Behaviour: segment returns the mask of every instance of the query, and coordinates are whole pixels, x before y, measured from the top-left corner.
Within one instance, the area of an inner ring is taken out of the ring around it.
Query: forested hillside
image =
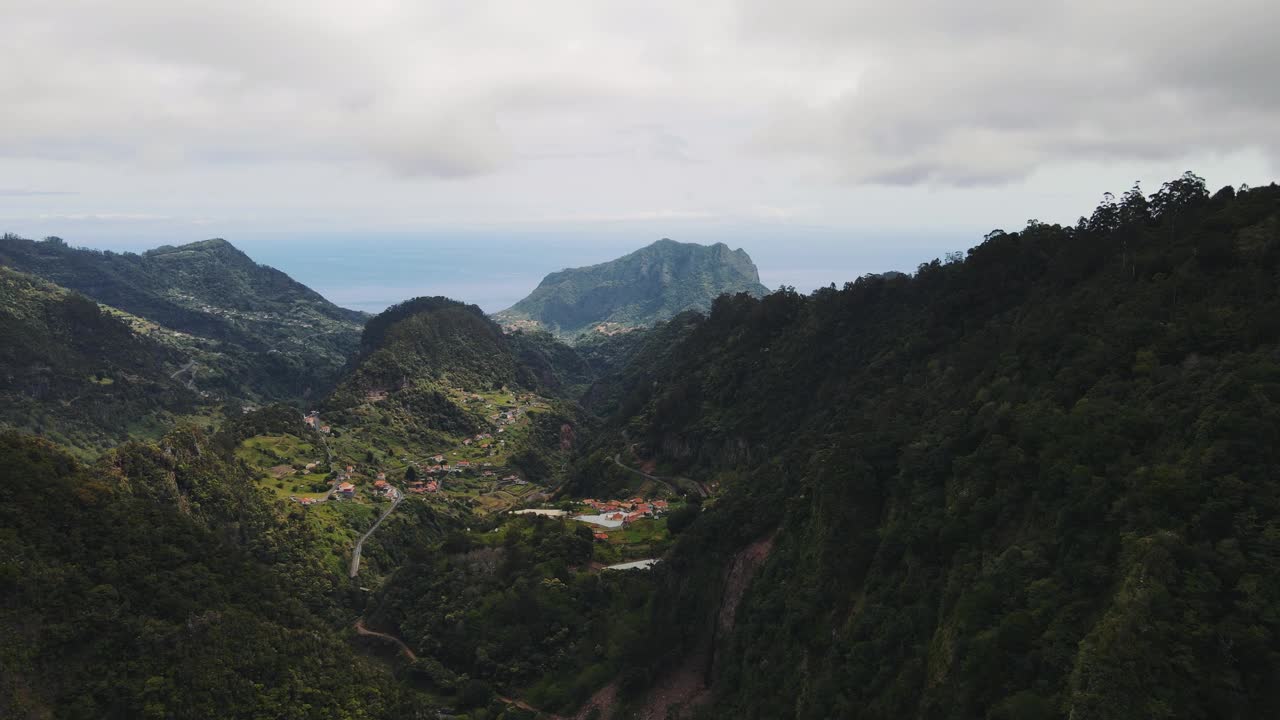
[[[758,270],[744,250],[731,250],[723,243],[707,246],[664,239],[615,260],[587,267],[567,269],[549,274],[529,296],[494,317],[505,326],[528,329],[540,329],[571,340],[583,332],[610,334],[666,320],[681,312],[691,310],[705,311],[717,296],[742,292],[761,297],[769,291],[759,281]]]
[[[720,487],[660,567],[650,632],[638,640],[622,693],[650,709],[681,682],[709,688],[679,698],[699,704],[698,717],[1028,718],[1269,717],[1280,715],[1280,545],[1280,187],[1210,193],[1189,173],[1148,198],[1137,189],[1104,203],[1072,228],[1033,222],[1018,232],[995,231],[966,254],[922,265],[914,276],[870,277],[803,296],[792,292],[719,298],[708,316],[672,333],[674,346],[644,354],[600,394],[621,397],[603,443],[579,465],[577,491],[592,495],[623,435],[663,473],[707,479]]]
[[[127,444],[90,466],[81,465],[44,440],[0,432],[4,503],[0,503],[0,535],[6,548],[0,569],[0,715],[8,718],[144,718],[247,717],[318,718],[427,717],[428,705],[375,661],[355,653],[344,637],[351,615],[338,602],[341,578],[323,571],[311,553],[318,540],[308,524],[289,519],[256,490],[246,473],[220,447],[220,441],[188,428],[175,432],[157,444]]]
[[[356,345],[365,314],[340,308],[278,270],[256,263],[225,240],[215,239],[179,246],[166,246],[139,254],[72,248],[56,237],[37,242],[6,234],[0,241],[0,264],[37,276],[167,328],[217,343],[215,355],[204,366],[205,386],[245,399],[284,399],[305,397],[327,391]]]
[[[351,393],[383,392],[398,389],[413,381],[425,379],[461,387],[497,387],[515,380],[514,362],[499,328],[478,307],[442,297],[424,297],[405,301],[372,318],[365,326],[360,340],[360,354],[353,373],[344,382],[340,394]]]
[[[160,433],[177,414],[193,410],[199,400],[198,394],[186,387],[185,378],[175,377],[188,355],[154,336],[137,333],[128,320],[108,312],[89,299],[26,274],[0,267],[0,396],[0,425],[46,436],[79,452],[92,453],[128,440],[130,434]]]

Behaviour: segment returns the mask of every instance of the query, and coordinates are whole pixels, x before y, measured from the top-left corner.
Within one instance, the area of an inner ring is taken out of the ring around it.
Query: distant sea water
[[[664,237],[631,232],[571,233],[469,233],[285,234],[255,234],[226,238],[260,263],[276,267],[341,306],[376,313],[393,304],[417,296],[442,295],[478,305],[488,313],[505,309],[529,294],[549,272],[609,261]],[[670,237],[679,241],[705,243],[724,242],[732,248],[744,247],[758,266],[762,282],[771,289],[787,284],[805,292],[833,282],[838,286],[863,274],[888,270],[913,271],[920,263],[975,243],[953,236],[860,235],[853,237],[828,232],[770,233],[743,231]]]
[[[548,244],[536,245],[493,238],[456,238],[379,236],[371,237],[341,237],[248,239],[234,243],[257,261],[282,270],[340,306],[376,313],[391,305],[417,296],[442,295],[478,305],[487,312],[495,312],[510,306],[530,293],[547,273],[575,264],[602,262],[614,256],[608,251],[591,252],[590,248],[567,249]]]

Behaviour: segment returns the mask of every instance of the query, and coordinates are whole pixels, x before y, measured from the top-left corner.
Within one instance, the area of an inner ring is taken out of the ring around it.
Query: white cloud
[[[1159,172],[1225,167],[1217,182],[1265,179],[1240,174],[1280,155],[1280,85],[1271,77],[1280,55],[1271,33],[1280,23],[1280,4],[1261,0],[1105,3],[1098,0],[948,1],[701,0],[697,2],[471,1],[227,0],[0,0],[0,151],[10,188],[72,188],[69,196],[0,193],[9,217],[141,215],[171,218],[178,229],[203,217],[221,235],[245,228],[393,227],[617,219],[666,226],[656,234],[680,235],[681,223],[766,222],[875,227],[902,221],[958,226],[1010,203],[981,189],[1012,184],[1026,192],[1019,215],[1046,215],[1044,198],[1053,196],[1059,216],[1080,212],[1079,200]],[[965,188],[938,195],[896,195],[892,187]],[[1069,194],[1063,186],[1082,162],[1095,169]]]

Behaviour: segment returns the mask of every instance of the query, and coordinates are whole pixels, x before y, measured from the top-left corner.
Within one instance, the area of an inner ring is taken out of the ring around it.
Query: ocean
[[[296,235],[266,234],[226,238],[257,261],[280,269],[341,306],[375,313],[397,302],[423,295],[442,295],[478,305],[487,312],[502,310],[528,295],[549,272],[612,260],[661,238],[627,234],[473,233],[441,234],[384,233],[368,234],[345,233]],[[705,243],[724,242],[733,248],[743,247],[755,261],[764,284],[772,289],[786,284],[805,292],[833,282],[838,286],[863,274],[893,270],[911,272],[919,265],[952,250],[965,249],[981,239],[968,242],[959,237],[942,235],[844,238],[817,232],[800,237],[778,238],[739,233],[733,235],[671,239]]]

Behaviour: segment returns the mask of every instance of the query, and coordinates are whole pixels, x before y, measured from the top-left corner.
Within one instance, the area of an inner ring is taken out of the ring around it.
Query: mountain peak
[[[707,310],[718,295],[744,292],[757,296],[767,295],[767,288],[760,284],[758,270],[747,253],[743,249],[732,250],[724,243],[709,245],[679,242],[664,238],[615,260],[586,267],[567,269],[548,274],[530,296],[494,317],[508,328],[540,327],[563,337],[572,337],[591,328],[613,330],[644,326],[665,320],[685,310]]]
[[[178,253],[198,252],[249,259],[247,255],[227,240],[222,238],[213,238],[175,246],[171,245],[164,245],[144,252],[144,256],[156,257]]]

